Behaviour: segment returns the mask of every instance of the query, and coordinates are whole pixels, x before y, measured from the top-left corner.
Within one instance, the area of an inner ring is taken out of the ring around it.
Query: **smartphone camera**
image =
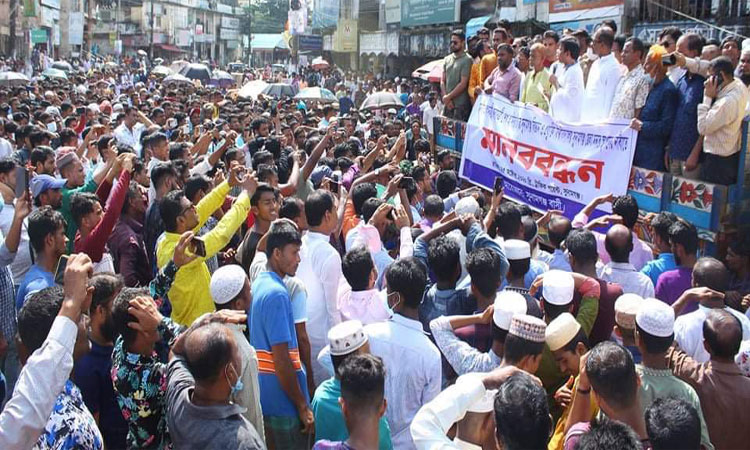
[[[672,66],[676,64],[676,56],[673,54],[662,55],[662,64],[665,66]]]
[[[197,237],[193,237],[192,241],[193,253],[198,256],[201,257],[206,257],[207,255],[206,250],[205,243],[201,238]]]
[[[499,176],[497,176],[494,181],[494,192],[495,194],[499,194],[503,189],[504,185],[504,181],[503,177]]]

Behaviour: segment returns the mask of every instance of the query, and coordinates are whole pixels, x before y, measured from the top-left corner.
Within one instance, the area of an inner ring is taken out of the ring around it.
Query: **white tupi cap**
[[[615,302],[614,308],[615,310],[615,321],[618,326],[625,329],[631,330],[635,330],[635,319],[637,314],[643,303],[644,299],[636,294],[628,293],[620,296]]]
[[[528,242],[522,240],[512,239],[504,242],[505,253],[508,260],[518,260],[530,258],[531,256],[530,246]]]
[[[561,314],[549,323],[545,331],[545,340],[551,351],[555,351],[565,346],[571,342],[574,337],[578,334],[581,329],[581,325],[577,321],[570,313],[566,312]]]
[[[211,277],[210,286],[211,296],[215,304],[222,305],[228,303],[236,298],[241,291],[247,278],[244,269],[238,265],[227,265],[221,267],[215,271]]]
[[[519,314],[526,314],[527,310],[527,306],[525,298],[520,293],[509,291],[502,291],[497,293],[494,302],[493,321],[496,326],[503,330],[509,330],[513,316]]]
[[[643,331],[653,336],[660,337],[669,337],[673,335],[675,317],[673,308],[661,301],[653,298],[645,298],[641,306],[636,315],[636,323]]]
[[[558,270],[552,270],[544,275],[542,293],[544,300],[553,305],[563,306],[569,304],[573,300],[574,290],[574,280],[572,276],[569,272]]]
[[[327,335],[330,347],[330,354],[333,356],[347,355],[362,347],[368,340],[367,336],[364,330],[363,325],[359,320],[350,320],[341,323],[331,328]]]

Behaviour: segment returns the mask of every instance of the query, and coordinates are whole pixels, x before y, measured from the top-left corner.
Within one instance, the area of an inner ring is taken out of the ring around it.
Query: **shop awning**
[[[174,45],[168,44],[157,44],[155,45],[165,51],[178,53],[182,53],[186,52],[186,51]]]
[[[252,34],[251,46],[252,50],[262,50],[285,49],[289,48],[281,34]]]
[[[485,16],[477,17],[469,20],[466,25],[466,31],[465,36],[466,34],[467,39],[472,36],[476,34],[479,29],[485,26],[485,23],[492,17],[489,15]]]

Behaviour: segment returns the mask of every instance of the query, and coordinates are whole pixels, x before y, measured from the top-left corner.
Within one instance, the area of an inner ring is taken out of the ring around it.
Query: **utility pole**
[[[17,0],[10,0],[9,5],[10,11],[9,24],[9,28],[10,38],[9,43],[8,54],[14,57],[17,55],[15,54],[16,48],[16,31],[17,27],[16,25],[18,5]]]
[[[120,47],[120,53],[118,56],[117,61],[121,60],[122,48],[122,41],[120,29],[121,17],[120,18],[121,10],[121,0],[117,0],[117,9],[115,13],[116,38],[119,43]]]
[[[151,0],[150,5],[150,31],[149,54],[149,60],[153,62],[153,51],[154,31],[155,22],[154,17],[154,4],[155,0]]]
[[[93,44],[93,39],[94,15],[94,0],[87,0],[88,27],[87,38],[88,43],[87,44],[88,47],[87,50],[90,55],[92,50]]]

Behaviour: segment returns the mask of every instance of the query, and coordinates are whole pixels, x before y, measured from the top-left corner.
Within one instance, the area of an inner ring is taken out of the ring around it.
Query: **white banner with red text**
[[[571,219],[593,198],[610,193],[624,196],[628,186],[637,133],[623,120],[594,125],[580,124],[574,125],[555,121],[550,115],[535,107],[511,102],[499,96],[481,94],[473,108],[464,137],[460,171],[461,177],[492,190],[496,176],[502,176],[504,180],[504,196],[527,205],[538,211],[560,210]]]

